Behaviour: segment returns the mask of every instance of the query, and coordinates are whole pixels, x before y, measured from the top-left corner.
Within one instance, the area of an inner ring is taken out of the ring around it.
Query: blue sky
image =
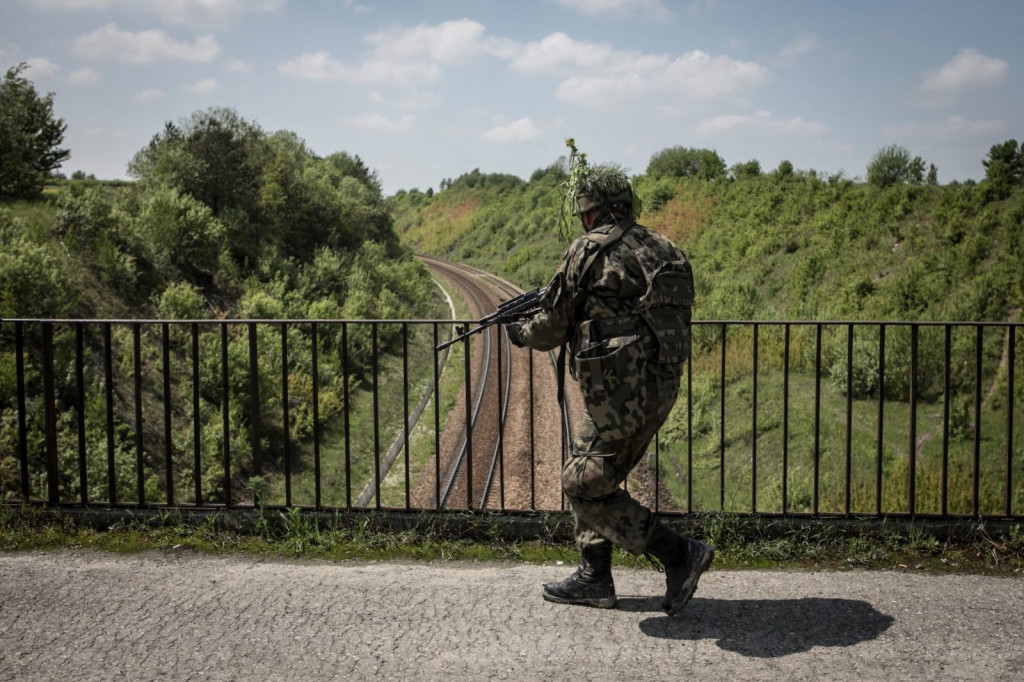
[[[64,146],[73,154],[63,171],[82,170],[102,178],[126,178],[126,164],[165,124],[213,106],[230,107],[267,131],[292,130],[320,156],[342,150],[359,156],[379,175],[386,193],[433,186],[472,170],[528,176],[565,155],[564,138],[572,136],[593,161],[618,163],[641,174],[654,153],[675,145],[715,149],[729,165],[755,159],[768,171],[787,159],[797,168],[863,177],[871,157],[884,145],[899,144],[937,166],[940,183],[984,177],[983,160],[993,144],[1024,137],[1024,1],[972,1],[519,0],[0,0],[0,63],[6,69],[24,60],[39,92],[55,92],[55,112],[68,123]]]

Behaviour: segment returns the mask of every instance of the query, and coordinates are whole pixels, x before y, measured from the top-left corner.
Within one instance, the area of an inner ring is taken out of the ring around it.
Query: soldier
[[[692,272],[685,255],[666,238],[635,223],[640,207],[626,174],[615,164],[580,168],[573,176],[575,199],[585,232],[573,242],[541,299],[541,311],[528,320],[506,326],[512,343],[544,351],[568,344],[572,377],[578,382],[587,409],[581,424],[575,425],[570,456],[563,469],[560,481],[573,511],[575,539],[582,554],[577,570],[563,581],[544,584],[543,596],[547,601],[612,608],[616,599],[611,569],[613,544],[635,554],[651,555],[665,567],[667,590],[662,606],[671,616],[680,612],[690,600],[700,576],[713,560],[713,547],[677,535],[621,487],[668,416],[678,394],[682,368],[689,351],[690,308],[693,300]]]

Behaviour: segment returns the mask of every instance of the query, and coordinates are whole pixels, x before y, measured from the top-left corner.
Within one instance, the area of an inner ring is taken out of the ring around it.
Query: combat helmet
[[[632,208],[633,194],[630,182],[625,172],[618,166],[614,164],[601,164],[589,168],[579,178],[576,185],[576,199],[580,215],[594,208],[605,207],[611,208],[620,207],[625,214]]]

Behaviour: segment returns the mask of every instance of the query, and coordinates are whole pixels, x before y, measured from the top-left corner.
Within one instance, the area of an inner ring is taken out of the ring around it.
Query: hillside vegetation
[[[873,183],[796,169],[786,163],[766,174],[745,164],[723,171],[708,179],[696,173],[662,174],[652,171],[634,178],[635,189],[644,199],[646,211],[640,222],[666,235],[685,249],[694,266],[698,298],[694,311],[696,319],[1010,320],[1024,304],[1024,194],[1018,172],[1009,185],[995,181],[944,185],[910,182]],[[513,176],[481,174],[477,169],[443,185],[439,193],[401,192],[390,199],[397,230],[405,244],[422,253],[475,264],[496,271],[525,286],[545,284],[567,248],[569,239],[558,237],[560,185],[565,179],[564,161],[536,171],[527,182]]]
[[[887,329],[884,386],[879,367],[879,327],[866,326],[826,325],[821,336],[821,367],[824,383],[820,408],[814,407],[816,346],[814,325],[791,329],[788,380],[783,375],[783,326],[763,326],[756,342],[751,327],[733,327],[724,350],[725,330],[705,322],[717,320],[808,321],[970,321],[1019,322],[1024,301],[1024,167],[1019,144],[1011,140],[989,151],[984,182],[937,184],[937,169],[899,147],[881,149],[867,170],[867,181],[794,169],[787,161],[765,173],[755,160],[730,167],[713,151],[672,148],[655,155],[645,173],[632,179],[647,208],[639,222],[666,235],[686,251],[695,268],[696,292],[692,394],[681,400],[663,432],[660,468],[679,508],[687,508],[691,491],[695,508],[783,511],[782,489],[788,485],[786,504],[790,510],[874,510],[876,464],[885,472],[881,508],[906,511],[908,494],[907,432],[912,384],[918,420],[916,509],[939,512],[943,457],[947,457],[951,512],[971,512],[972,447],[981,451],[979,509],[993,513],[1005,507],[1008,336],[1000,329],[978,335],[969,327],[956,328],[951,335],[949,446],[943,451],[944,343],[942,327],[922,327],[916,342],[906,325]],[[545,285],[575,234],[561,239],[557,230],[566,162],[562,160],[523,179],[474,171],[443,184],[439,193],[401,192],[390,199],[401,240],[419,252],[470,263],[500,274],[525,287]],[[1015,399],[1012,503],[1019,514],[1024,503],[1024,409],[1024,381],[1011,388]],[[689,474],[687,409],[693,407],[693,473]],[[877,440],[878,401],[887,402],[881,445]],[[847,394],[854,426],[846,448]],[[1015,351],[1016,377],[1024,376],[1023,353]],[[912,344],[918,343],[916,374],[910,378]],[[784,482],[780,453],[792,447]],[[850,493],[844,492],[847,458],[850,462]],[[756,398],[758,418],[755,435],[751,416]],[[980,404],[974,393],[980,381],[985,393]],[[973,360],[980,344],[981,376]],[[790,393],[784,416],[784,381]]]
[[[440,308],[428,272],[398,240],[377,178],[358,158],[342,152],[319,158],[289,131],[267,132],[228,109],[210,109],[164,127],[128,164],[134,183],[104,183],[81,178],[57,183],[40,200],[0,203],[0,315],[5,318],[160,319],[408,319],[440,316]],[[143,326],[135,339],[131,325],[114,325],[110,332],[112,382],[104,380],[106,332],[96,324],[83,327],[84,444],[88,462],[88,498],[94,500],[184,499],[222,501],[254,484],[275,492],[276,481],[249,481],[254,471],[249,349],[258,346],[260,436],[266,474],[287,468],[281,449],[290,437],[296,463],[311,445],[315,428],[336,439],[341,415],[358,401],[374,361],[384,370],[398,357],[403,339],[400,325],[381,325],[373,338],[369,326],[323,325],[316,342],[319,362],[315,377],[311,325],[259,325],[254,340],[245,325],[227,326],[226,345],[213,325],[197,326],[194,341],[187,326]],[[79,484],[76,421],[75,332],[71,326],[54,327],[62,494],[74,497]],[[19,436],[14,326],[4,322],[0,336],[0,497],[19,492]],[[46,489],[41,391],[39,326],[26,325],[26,444],[33,472],[30,484],[36,496]],[[282,334],[287,334],[289,393],[282,393]],[[171,402],[172,444],[167,444],[160,416],[165,402]],[[109,442],[104,391],[112,388],[114,425]],[[230,437],[230,477],[224,474],[225,429]],[[319,424],[314,424],[312,392],[319,381]],[[282,420],[282,395],[290,395],[289,424]],[[222,387],[221,352],[230,370]],[[173,466],[164,466],[162,452],[173,452]],[[136,403],[144,415],[141,430],[134,414]],[[145,469],[137,482],[134,473],[137,459]],[[199,367],[198,381],[191,381],[193,360]],[[162,343],[170,345],[167,359],[161,357]],[[195,388],[200,414],[191,407]],[[168,364],[169,387],[161,376]]]

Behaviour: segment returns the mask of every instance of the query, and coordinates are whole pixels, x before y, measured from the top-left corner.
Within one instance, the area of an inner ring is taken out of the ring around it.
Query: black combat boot
[[[544,584],[543,598],[551,602],[592,606],[600,608],[612,608],[616,601],[614,584],[611,572],[612,554],[612,544],[605,544],[597,546],[588,546],[583,549],[579,565],[576,572],[563,581]]]
[[[658,559],[664,566],[667,588],[662,607],[671,617],[681,612],[690,600],[697,587],[699,578],[711,563],[714,555],[713,548],[696,540],[680,537],[665,526],[659,523],[652,535],[646,552]]]

